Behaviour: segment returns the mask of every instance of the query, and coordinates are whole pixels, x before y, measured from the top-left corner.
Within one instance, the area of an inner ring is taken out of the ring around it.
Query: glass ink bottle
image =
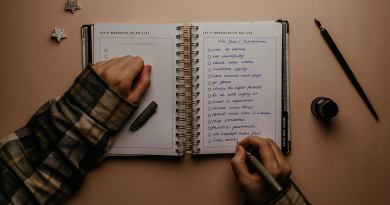
[[[311,105],[311,110],[314,115],[320,118],[331,118],[337,115],[338,111],[338,107],[336,103],[331,100],[331,99],[323,97],[318,97],[314,99]]]

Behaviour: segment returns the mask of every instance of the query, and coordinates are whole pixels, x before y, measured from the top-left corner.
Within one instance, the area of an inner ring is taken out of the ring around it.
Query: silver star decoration
[[[66,10],[70,10],[72,13],[73,15],[74,13],[74,11],[80,9],[81,9],[77,4],[77,0],[74,0],[72,3],[70,0],[66,0],[68,1],[68,7],[67,5]]]
[[[52,34],[52,38],[53,37],[57,38],[57,40],[59,43],[61,39],[66,39],[67,37],[66,35],[65,37],[64,30],[65,29],[59,30],[56,28],[55,29],[55,33]]]

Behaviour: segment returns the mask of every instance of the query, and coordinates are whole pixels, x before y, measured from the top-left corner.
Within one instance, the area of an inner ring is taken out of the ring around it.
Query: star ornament
[[[52,37],[58,38],[57,39],[57,40],[59,43],[61,39],[66,39],[67,37],[66,35],[65,37],[64,30],[65,29],[59,30],[56,28],[55,27],[55,31],[52,35]]]
[[[77,0],[75,0],[72,2],[69,0],[67,0],[68,4],[68,6],[64,9],[69,10],[73,13],[71,14],[74,14],[74,11],[80,9],[81,9],[77,4]]]

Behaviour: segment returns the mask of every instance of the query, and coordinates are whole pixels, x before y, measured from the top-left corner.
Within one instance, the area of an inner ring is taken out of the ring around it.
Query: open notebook
[[[152,84],[142,99],[140,107],[126,121],[118,133],[115,142],[109,151],[109,155],[172,155],[181,156],[186,153],[196,154],[235,153],[236,142],[250,135],[273,139],[286,154],[290,152],[288,87],[288,23],[284,21],[271,22],[214,23],[168,24],[96,24],[83,26],[82,31],[84,65],[127,55],[139,56],[143,58],[146,64],[152,65],[151,79]],[[130,125],[152,100],[159,105],[154,115],[138,131],[130,131]]]

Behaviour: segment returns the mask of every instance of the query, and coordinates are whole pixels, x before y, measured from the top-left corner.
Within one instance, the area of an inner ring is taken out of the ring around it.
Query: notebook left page
[[[152,66],[151,77],[151,85],[141,100],[139,108],[128,118],[121,128],[117,135],[113,145],[109,151],[109,155],[179,155],[174,151],[178,148],[176,144],[176,105],[175,71],[176,67],[176,60],[180,60],[176,53],[180,48],[176,48],[176,43],[181,43],[180,39],[176,39],[176,35],[180,34],[180,31],[176,30],[176,26],[180,26],[183,24],[94,24],[93,53],[93,63],[110,59],[127,55],[138,56],[142,57],[146,65],[148,64]],[[131,131],[130,126],[140,114],[152,101],[156,102],[158,106],[157,110],[145,124],[138,131]]]

